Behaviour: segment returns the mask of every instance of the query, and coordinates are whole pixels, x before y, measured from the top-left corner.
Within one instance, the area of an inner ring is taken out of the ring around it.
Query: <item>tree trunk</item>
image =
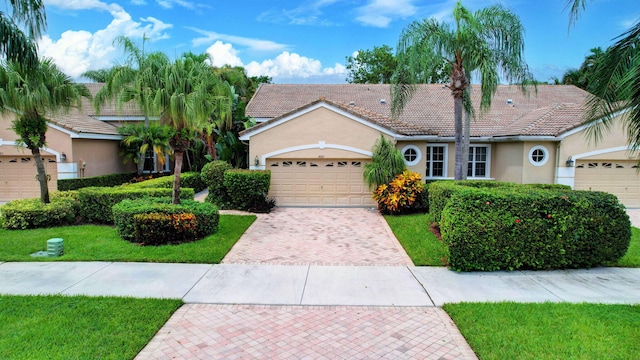
[[[174,174],[173,187],[172,200],[173,204],[180,204],[180,178],[184,151],[178,151],[174,150],[175,163],[174,166]]]
[[[462,97],[454,95],[454,121],[455,143],[455,151],[454,180],[462,180],[463,178],[463,130],[462,132],[463,101]]]
[[[469,158],[470,136],[470,131],[471,117],[469,113],[465,112],[464,132],[463,139],[463,162],[462,166],[463,170],[463,179],[466,179],[467,177]]]
[[[139,177],[143,175],[145,162],[146,154],[139,152],[138,156],[137,169],[137,176],[139,176]]]
[[[217,160],[216,144],[214,140],[212,135],[207,134],[206,137],[207,148],[208,154],[212,159],[213,161]]]
[[[35,160],[37,172],[37,176],[40,188],[40,199],[42,203],[50,203],[50,200],[48,186],[48,182],[45,165],[39,150],[38,148],[32,148],[31,150]]]

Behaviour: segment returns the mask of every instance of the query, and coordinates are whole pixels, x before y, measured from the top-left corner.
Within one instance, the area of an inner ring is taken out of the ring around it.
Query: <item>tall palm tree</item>
[[[214,90],[219,84],[220,80],[211,70],[210,66],[202,62],[196,61],[192,58],[188,57],[167,64],[160,69],[157,74],[152,75],[158,79],[160,86],[144,97],[146,106],[154,113],[160,114],[161,123],[172,127],[172,135],[169,141],[175,160],[173,190],[173,204],[180,204],[180,178],[184,152],[187,150],[194,132],[203,128],[217,108],[217,96]]]
[[[455,158],[455,179],[462,179],[466,170],[463,166],[463,111],[472,112],[468,89],[472,72],[479,77],[481,94],[480,108],[485,111],[490,107],[493,95],[497,89],[501,76],[511,83],[525,84],[531,81],[532,77],[523,58],[524,48],[524,29],[517,15],[499,4],[481,9],[473,13],[468,10],[458,1],[453,10],[454,24],[442,23],[433,18],[414,22],[403,30],[397,49],[398,69],[393,79],[392,94],[392,111],[395,117],[400,114],[415,91],[415,84],[428,82],[424,75],[434,73],[434,66],[441,66],[444,60],[451,66],[450,82],[447,86],[451,91],[454,100]]]
[[[46,28],[46,17],[44,3],[40,0],[9,0],[5,2],[10,6],[12,11],[10,15],[0,10],[0,55],[4,56],[7,60],[18,62],[31,67],[37,66],[37,49],[34,40],[40,37],[42,33]],[[22,30],[24,28],[26,32]]]
[[[605,132],[612,126],[614,118],[620,115],[627,131],[628,142],[632,149],[636,150],[640,149],[640,19],[629,30],[617,37],[614,45],[608,48],[597,63],[592,73],[595,80],[589,87],[590,94],[586,104],[587,110],[584,116],[585,123],[598,125],[589,127],[589,135],[596,141],[600,140]],[[570,25],[576,20],[579,14],[586,6],[586,0],[569,0],[567,4],[570,9]]]
[[[99,90],[94,99],[94,105],[98,113],[101,107],[113,100],[118,110],[122,111],[125,104],[135,101],[144,114],[144,127],[149,127],[153,115],[145,98],[151,94],[159,85],[158,79],[154,76],[169,60],[165,54],[160,52],[144,53],[144,38],[142,49],[125,36],[120,36],[113,41],[121,46],[127,56],[127,62],[123,65],[118,65],[111,68],[86,72],[82,75],[96,81],[104,81],[105,85]],[[138,175],[143,174],[145,152],[140,151],[137,170]]]
[[[60,111],[67,111],[74,107],[81,107],[81,97],[91,98],[90,94],[86,86],[74,83],[71,78],[58,69],[51,59],[42,59],[35,68],[24,65],[17,62],[4,62],[0,68],[0,112],[13,112],[16,116],[12,123],[12,130],[19,136],[18,141],[31,150],[35,160],[40,188],[40,198],[43,203],[49,203],[48,180],[43,159],[40,153],[40,148],[46,145],[47,116],[54,115]]]

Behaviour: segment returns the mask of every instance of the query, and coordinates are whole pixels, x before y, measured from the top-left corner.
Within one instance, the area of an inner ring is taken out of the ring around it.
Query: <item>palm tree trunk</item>
[[[183,157],[184,151],[174,151],[175,162],[174,167],[174,176],[173,187],[172,200],[173,204],[180,204],[180,182],[181,170],[183,161]]]
[[[455,143],[455,151],[454,180],[463,180],[463,132],[462,125],[463,101],[462,96],[458,96],[454,95],[454,121]]]
[[[37,172],[37,176],[40,187],[40,199],[42,203],[50,203],[50,199],[49,194],[47,176],[44,161],[42,157],[38,148],[32,148],[31,150],[35,160]]]
[[[142,153],[139,153],[138,155],[137,170],[137,176],[142,176],[144,171],[144,167],[146,158],[146,154]]]
[[[463,138],[463,162],[462,166],[463,170],[462,179],[466,179],[467,177],[469,157],[470,137],[470,131],[471,117],[469,113],[465,111],[464,133]]]

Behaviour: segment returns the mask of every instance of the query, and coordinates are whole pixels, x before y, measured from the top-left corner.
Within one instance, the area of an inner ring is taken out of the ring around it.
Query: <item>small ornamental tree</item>
[[[364,165],[364,179],[368,186],[373,189],[377,189],[379,185],[388,183],[394,179],[397,175],[402,173],[406,168],[403,156],[399,150],[397,150],[392,142],[381,136],[376,142],[373,149],[372,161]]]

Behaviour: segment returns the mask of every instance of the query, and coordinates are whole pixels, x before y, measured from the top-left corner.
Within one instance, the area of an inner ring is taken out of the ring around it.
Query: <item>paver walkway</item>
[[[367,307],[226,305],[192,304],[181,307],[139,355],[137,359],[325,359],[476,359],[475,355],[446,313],[441,308],[413,307]]]
[[[360,208],[278,208],[270,214],[259,215],[259,219],[252,225],[222,261],[227,264],[268,264],[291,265],[302,264],[327,265],[413,265],[410,259],[391,231],[383,216],[376,211]]]

